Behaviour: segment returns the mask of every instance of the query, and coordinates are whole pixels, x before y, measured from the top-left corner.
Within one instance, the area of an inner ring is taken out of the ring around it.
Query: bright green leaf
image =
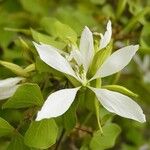
[[[126,95],[134,97],[138,97],[139,96],[128,89],[122,86],[118,85],[105,85],[107,86],[103,86],[102,88],[106,88],[106,89],[119,92]]]
[[[56,124],[54,120],[46,119],[47,120],[43,120],[38,122],[32,122],[30,126],[25,135],[25,144],[31,147],[35,148],[44,149],[48,148],[54,144],[55,144],[58,132],[58,129]]]
[[[10,134],[12,134],[14,130],[14,129],[7,121],[2,118],[0,118],[0,137],[3,136]]]
[[[4,61],[0,61],[0,64],[9,69],[17,75],[20,76],[27,77],[28,75],[28,74],[24,69],[17,65],[13,63]]]
[[[16,136],[12,137],[12,139],[7,149],[8,150],[31,150],[31,149],[27,147],[24,143],[24,140],[22,136],[20,135],[14,135]]]
[[[69,109],[63,116],[64,125],[65,129],[70,131],[71,130],[75,127],[77,119],[76,113],[77,103],[73,103],[71,107]]]
[[[14,95],[5,103],[4,102],[3,108],[24,108],[34,106],[34,105],[41,106],[43,102],[43,98],[39,87],[37,84],[27,83],[20,85]]]
[[[143,49],[144,48],[150,48],[150,42],[149,44],[150,34],[150,24],[148,24],[144,25],[144,26],[141,33],[140,39],[140,43]]]
[[[35,41],[40,42],[51,45],[59,49],[63,49],[66,45],[65,43],[59,41],[55,41],[54,38],[44,34],[36,31],[32,29],[31,30],[32,36]]]
[[[91,76],[93,76],[103,63],[110,55],[112,51],[112,43],[110,43],[107,47],[98,51],[95,55],[91,66],[89,70],[90,77]]]
[[[62,40],[67,43],[73,42],[74,44],[77,40],[77,35],[75,31],[69,26],[65,24],[62,23],[56,19],[54,18],[46,17],[42,19],[41,24],[48,33],[55,37],[59,37]]]
[[[90,146],[92,150],[103,150],[113,147],[115,144],[116,139],[118,136],[121,130],[119,126],[115,124],[108,124],[109,125],[105,125],[103,128],[103,135],[100,134],[102,133],[98,130],[94,135],[90,143]]]

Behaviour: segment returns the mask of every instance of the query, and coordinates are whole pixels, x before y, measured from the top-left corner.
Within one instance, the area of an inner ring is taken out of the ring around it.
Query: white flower
[[[130,61],[138,49],[138,45],[133,46],[133,45],[122,48],[113,53],[110,57],[108,57],[102,65],[97,71],[95,75],[91,79],[87,79],[87,72],[91,63],[92,63],[94,55],[93,37],[91,31],[86,26],[83,31],[81,36],[79,49],[74,47],[72,51],[69,59],[64,58],[59,52],[59,50],[49,45],[44,44],[40,44],[34,43],[37,50],[41,59],[47,64],[51,67],[61,72],[71,76],[78,80],[82,85],[87,87],[94,92],[96,96],[99,101],[107,110],[111,112],[127,118],[133,119],[140,122],[145,122],[145,116],[140,106],[136,103],[130,98],[120,93],[104,89],[90,87],[86,85],[91,81],[95,79],[105,77],[113,74],[123,69]],[[36,120],[38,121],[45,118],[50,118],[59,116],[65,113],[69,108],[73,102],[78,91],[81,87],[76,88],[64,89],[57,91],[53,93],[48,97],[40,111],[38,112]],[[107,30],[104,35],[101,39],[100,44],[100,49],[106,47],[110,41],[111,33],[111,22],[109,21],[107,25]],[[76,62],[73,66],[71,62],[67,60],[71,60],[73,57]],[[83,70],[78,72],[82,66],[83,66]]]
[[[25,78],[19,77],[12,77],[14,78],[9,78],[2,80],[0,80],[0,100],[6,99],[10,97],[14,94],[17,89],[19,85],[18,84],[20,81],[24,79]]]

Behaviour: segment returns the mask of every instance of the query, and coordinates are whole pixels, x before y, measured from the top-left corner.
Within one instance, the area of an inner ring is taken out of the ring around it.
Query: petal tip
[[[137,51],[139,49],[139,45],[137,44],[138,45],[133,45],[134,50]]]
[[[140,120],[139,121],[139,122],[144,123],[146,122],[146,117],[143,113],[142,116]]]
[[[111,27],[111,23],[112,25],[111,20],[108,20],[107,25],[107,29],[110,29]]]

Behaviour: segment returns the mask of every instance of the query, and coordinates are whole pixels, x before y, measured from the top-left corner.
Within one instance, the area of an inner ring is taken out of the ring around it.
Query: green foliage
[[[39,87],[37,84],[27,83],[20,85],[15,93],[3,106],[3,108],[23,108],[35,106],[41,106],[43,102],[43,98]]]
[[[9,62],[4,61],[0,61],[0,64],[9,69],[17,75],[20,76],[27,77],[28,75],[26,71],[24,69],[17,65]]]
[[[73,42],[74,44],[77,40],[77,35],[75,31],[70,27],[69,26],[62,23],[56,19],[54,18],[46,17],[42,19],[41,22],[42,27],[50,34],[56,38],[58,37],[59,38],[65,42],[68,43]]]
[[[31,149],[27,147],[24,143],[24,140],[22,136],[20,135],[15,135],[12,139],[8,147],[7,146],[7,150],[31,150]]]
[[[115,145],[115,141],[119,134],[121,130],[119,126],[115,124],[107,124],[109,125],[105,125],[103,128],[103,136],[100,131],[98,131],[95,133],[94,134],[94,135],[90,143],[90,146],[92,150],[102,150],[110,148],[114,146]]]
[[[5,135],[12,134],[14,130],[14,129],[7,121],[2,118],[0,118],[0,137],[3,136],[7,136]]]
[[[84,0],[80,1],[74,0],[70,1],[66,0],[59,1],[53,0],[2,0],[0,2],[0,79],[7,79],[5,78],[20,76],[25,78],[20,85],[18,83],[18,88],[12,97],[7,100],[0,101],[0,150],[40,150],[44,149],[59,150],[70,150],[74,149],[87,150],[101,150],[105,149],[114,150],[125,150],[150,149],[150,137],[149,133],[150,123],[149,117],[150,97],[150,80],[144,81],[145,74],[150,72],[149,66],[144,71],[139,66],[135,60],[122,71],[122,72],[106,78],[102,79],[102,88],[121,93],[131,97],[135,97],[138,102],[142,107],[147,119],[146,123],[142,125],[127,119],[122,119],[109,112],[100,105],[98,114],[100,118],[96,118],[94,101],[96,96],[88,89],[81,89],[77,95],[76,100],[65,114],[57,118],[49,119],[36,122],[35,117],[48,95],[60,89],[76,87],[81,85],[72,77],[66,75],[50,67],[39,58],[38,54],[33,45],[32,41],[39,43],[49,44],[61,50],[62,55],[69,54],[71,48],[71,44],[79,43],[80,36],[84,26],[88,26],[92,32],[95,40],[95,52],[96,54],[88,72],[88,78],[91,78],[102,64],[112,52],[126,45],[136,44],[140,43],[140,48],[137,54],[143,64],[149,64],[148,60],[144,60],[144,56],[149,56],[150,52],[150,0],[118,0],[114,1],[104,0]],[[105,49],[99,50],[98,45],[100,37],[99,32],[104,34],[106,27],[106,22],[110,19],[112,22],[113,30],[112,41]],[[97,119],[101,123],[103,131],[103,136],[98,128]],[[96,84],[94,80],[92,84]]]
[[[107,85],[102,87],[105,88],[109,90],[116,91],[126,95],[134,97],[138,97],[139,96],[128,89],[122,86],[116,85]]]
[[[30,124],[30,126],[25,135],[25,144],[31,147],[41,149],[45,149],[49,147],[54,144],[55,144],[57,138],[58,130],[57,126],[54,120],[50,119],[52,120],[43,120],[39,122],[35,122],[35,121]]]

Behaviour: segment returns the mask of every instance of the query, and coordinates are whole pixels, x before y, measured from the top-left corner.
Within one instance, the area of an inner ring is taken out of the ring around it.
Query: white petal
[[[131,46],[127,46],[118,50],[111,55],[111,56],[106,59],[106,60],[98,70],[94,76],[91,80],[101,77],[105,77],[111,75],[120,71],[130,62],[132,58],[135,54],[139,47],[138,45],[133,46],[132,44]]]
[[[78,91],[80,87],[76,88],[68,89],[63,89],[55,92],[50,95],[45,102],[42,108],[38,113],[36,120],[38,121],[43,119],[46,118],[50,118],[59,116],[65,113],[69,108],[73,102],[77,93],[77,91]]]
[[[13,78],[9,78],[1,80],[0,81],[0,89],[4,87],[10,87],[15,85],[20,82],[20,81],[24,79],[25,78],[19,77],[11,77]]]
[[[83,63],[83,58],[79,50],[75,49],[71,51],[70,57],[73,58],[74,58],[74,59],[79,66],[81,66]]]
[[[0,100],[6,99],[12,96],[13,96],[13,95],[16,91],[19,86],[20,85],[13,85],[15,86],[7,87],[0,88]]]
[[[10,97],[14,94],[17,89],[19,85],[16,84],[18,83],[25,78],[19,77],[15,77],[13,78],[9,78],[2,80],[0,80],[0,100],[9,98]]]
[[[105,35],[101,35],[100,45],[99,48],[101,49],[106,47],[109,43],[111,39],[112,33],[111,21],[109,20],[107,24],[107,31],[103,34]]]
[[[80,41],[80,46],[79,48],[83,58],[83,64],[86,72],[88,69],[90,64],[91,64],[94,54],[93,38],[92,32],[90,31],[88,27],[85,27],[82,33]]]
[[[117,114],[123,117],[128,118],[141,122],[145,122],[146,120],[142,110],[140,106],[130,98],[124,95],[117,92],[111,91],[104,89],[89,88],[96,94],[96,95],[101,104],[109,111],[113,113]]]
[[[75,74],[68,61],[62,56],[61,56],[56,48],[50,45],[42,44],[41,45],[34,42],[33,43],[37,50],[39,54],[41,59],[47,64],[53,68],[61,72],[65,73],[74,77],[77,78]]]

